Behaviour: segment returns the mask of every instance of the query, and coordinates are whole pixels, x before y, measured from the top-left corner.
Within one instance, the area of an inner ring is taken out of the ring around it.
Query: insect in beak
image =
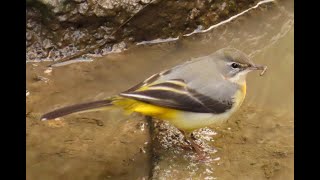
[[[260,76],[263,76],[267,69],[267,66],[263,65],[252,65],[252,66],[248,68],[251,70],[262,70],[262,73],[261,71]]]

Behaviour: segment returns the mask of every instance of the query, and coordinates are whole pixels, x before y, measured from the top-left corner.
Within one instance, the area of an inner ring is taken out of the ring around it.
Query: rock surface
[[[126,47],[138,42],[162,38],[176,37],[180,35],[189,33],[196,29],[206,28],[242,11],[256,4],[260,0],[251,0],[245,1],[241,0],[211,1],[213,0],[197,1],[192,1],[182,0],[180,1],[170,0],[165,1],[155,0],[72,0],[68,1],[64,0],[27,0],[27,21],[26,30],[27,60],[55,60],[72,54],[76,52],[93,46],[107,38],[114,38],[115,42],[109,43],[98,49],[89,53],[103,55],[111,51],[119,51],[123,50],[123,43]],[[112,45],[122,43],[121,49],[114,49]],[[125,23],[131,16],[135,16],[126,23]],[[113,37],[110,35],[117,30]],[[119,28],[124,23],[126,24]]]

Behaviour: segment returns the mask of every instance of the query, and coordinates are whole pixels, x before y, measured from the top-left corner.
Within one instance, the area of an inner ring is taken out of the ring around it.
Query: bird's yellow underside
[[[122,98],[113,102],[114,105],[122,107],[127,113],[137,112],[147,116],[151,116],[156,118],[169,120],[174,119],[179,111],[174,109],[157,106],[139,101],[131,99],[126,98]]]
[[[246,82],[244,82],[244,83],[241,87],[242,93],[243,93],[241,98],[242,98],[243,100],[246,95]]]

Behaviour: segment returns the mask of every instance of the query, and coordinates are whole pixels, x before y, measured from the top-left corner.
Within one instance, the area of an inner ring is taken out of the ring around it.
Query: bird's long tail
[[[112,99],[108,99],[106,100],[102,100],[90,102],[79,104],[77,104],[61,108],[54,110],[43,115],[42,114],[41,120],[50,120],[67,115],[75,113],[80,113],[84,112],[95,111],[106,108],[106,107],[114,105],[112,103],[113,100]]]

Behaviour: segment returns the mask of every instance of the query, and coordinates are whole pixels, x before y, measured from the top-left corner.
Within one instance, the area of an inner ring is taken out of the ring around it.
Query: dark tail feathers
[[[51,120],[60,117],[70,114],[79,112],[83,112],[87,111],[101,108],[112,105],[112,100],[102,100],[98,101],[90,102],[79,104],[77,104],[65,107],[49,112],[45,114],[41,117],[41,120]]]

